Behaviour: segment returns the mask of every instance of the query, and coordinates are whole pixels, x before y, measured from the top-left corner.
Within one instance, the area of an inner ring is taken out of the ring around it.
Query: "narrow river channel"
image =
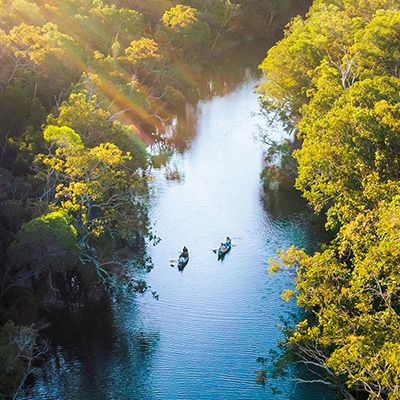
[[[290,246],[313,247],[317,239],[308,214],[296,199],[287,198],[282,208],[270,208],[263,200],[260,178],[263,148],[254,138],[258,124],[265,124],[261,117],[253,115],[260,109],[254,89],[259,79],[249,72],[233,90],[199,103],[196,112],[196,134],[188,149],[172,157],[168,167],[179,171],[181,180],[167,180],[165,167],[154,172],[151,201],[151,218],[161,242],[149,250],[155,268],[144,278],[159,295],[158,302],[149,294],[135,296],[117,295],[107,311],[101,310],[87,328],[76,334],[75,347],[60,345],[56,348],[55,355],[47,364],[43,374],[32,387],[29,399],[86,399],[90,400],[121,399],[199,400],[204,399],[277,399],[320,400],[332,398],[320,387],[295,384],[293,375],[271,380],[264,386],[256,384],[257,356],[268,356],[270,350],[277,349],[277,340],[283,336],[277,325],[292,314],[300,313],[293,302],[285,303],[280,298],[281,290],[291,286],[292,276],[285,274],[270,276],[266,273],[268,259],[275,256],[277,249]],[[182,273],[170,265],[170,259],[176,259],[184,244],[189,248],[190,261]],[[234,246],[223,261],[218,261],[213,251],[228,234],[233,240]]]

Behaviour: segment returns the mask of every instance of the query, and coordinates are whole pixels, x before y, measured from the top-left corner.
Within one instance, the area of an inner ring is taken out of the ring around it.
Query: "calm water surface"
[[[276,348],[276,342],[282,335],[277,325],[291,314],[300,312],[293,303],[280,301],[280,292],[291,285],[290,275],[268,276],[266,272],[268,258],[275,256],[276,250],[294,244],[301,247],[312,247],[317,241],[307,214],[294,199],[287,198],[291,211],[271,210],[263,203],[260,180],[263,148],[253,138],[257,128],[263,121],[253,113],[259,108],[254,88],[257,81],[248,74],[240,85],[226,95],[216,96],[199,104],[196,111],[196,134],[187,151],[173,156],[168,167],[180,172],[181,181],[170,181],[165,178],[166,166],[155,172],[155,179],[152,184],[151,215],[160,244],[149,249],[155,267],[145,279],[159,295],[158,302],[149,294],[142,296],[117,294],[112,303],[90,311],[90,323],[82,322],[85,328],[76,330],[66,325],[66,334],[75,345],[58,344],[55,355],[48,363],[42,376],[34,385],[29,395],[30,399],[131,399],[194,399],[278,399],[321,400],[332,398],[319,387],[296,386],[290,376],[272,381],[279,393],[273,395],[272,385],[260,386],[255,383],[255,371],[260,368],[255,359]],[[190,249],[190,261],[182,273],[170,266],[170,260],[176,258],[184,244]],[[228,235],[233,238],[234,247],[221,263],[212,251]]]

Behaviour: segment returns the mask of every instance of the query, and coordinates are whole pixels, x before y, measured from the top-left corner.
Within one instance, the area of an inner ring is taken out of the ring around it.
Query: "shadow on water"
[[[104,296],[96,302],[87,305],[81,309],[79,313],[65,312],[57,313],[53,318],[51,322],[51,327],[46,333],[51,342],[55,347],[62,346],[67,350],[66,354],[68,358],[73,359],[82,356],[83,358],[88,354],[93,354],[99,352],[103,352],[107,353],[113,350],[117,336],[116,328],[114,325],[112,311],[112,304],[108,296]],[[92,338],[96,338],[95,342]]]
[[[106,296],[99,300],[84,307],[78,314],[67,312],[58,314],[56,318],[52,320],[52,324],[46,333],[51,345],[48,359],[41,375],[37,377],[32,387],[28,389],[26,399],[90,399],[103,400],[110,399],[110,393],[117,398],[143,399],[152,398],[148,390],[150,386],[147,371],[152,368],[152,357],[157,348],[159,337],[157,332],[147,330],[138,326],[133,329],[126,329],[115,317],[122,318],[125,312],[129,312],[129,318],[139,318],[135,312],[136,306],[134,297],[124,303],[124,307],[116,306],[120,301],[127,298],[128,293],[121,292],[112,301]],[[129,306],[129,311],[124,308]]]
[[[273,190],[264,186],[264,190],[262,196],[263,207],[271,222],[277,226],[280,230],[288,232],[294,226],[302,226],[303,234],[307,235],[307,241],[301,240],[294,240],[291,244],[303,249],[310,253],[318,250],[322,244],[327,243],[332,239],[331,235],[325,229],[326,218],[322,215],[317,215],[312,212],[306,201],[296,189],[284,188]],[[275,386],[275,382],[279,382],[285,375],[288,379],[288,372],[293,378],[305,381],[322,378],[316,370],[314,376],[311,370],[300,365],[287,365],[287,372],[281,371],[283,361],[284,363],[285,346],[281,346],[280,352],[273,348],[268,358],[272,362],[277,362],[277,366],[269,365],[272,371],[270,375],[272,378],[269,383],[273,389],[275,395],[282,394],[279,388],[279,384]],[[327,399],[332,399],[334,395],[325,385],[317,383],[311,384],[306,384],[295,384],[295,389],[290,395],[290,400],[297,400],[308,399],[312,393],[316,393],[320,400]],[[307,316],[305,312],[299,309],[280,317],[280,326],[288,328],[295,325]],[[286,354],[291,359],[290,353]]]
[[[308,251],[313,251],[317,250],[320,244],[327,243],[332,239],[332,235],[326,231],[325,227],[326,219],[324,215],[318,214],[314,214],[304,198],[298,190],[294,189],[284,189],[270,190],[264,188],[262,198],[265,211],[273,224],[284,227],[290,224],[300,225],[308,230],[310,238],[314,238],[314,240],[310,240],[308,246],[304,249]]]

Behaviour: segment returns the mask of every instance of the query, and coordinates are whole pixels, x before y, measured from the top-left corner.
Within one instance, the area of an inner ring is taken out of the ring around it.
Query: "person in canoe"
[[[182,250],[182,254],[181,252],[179,259],[180,258],[182,257],[186,259],[189,255],[188,249],[187,249],[185,245]]]
[[[187,264],[189,260],[189,254],[188,250],[185,245],[184,247],[178,261],[178,267],[179,271],[183,271],[184,268]]]
[[[219,249],[218,250],[218,260],[222,260],[225,256],[230,250],[232,245],[231,242],[231,240],[227,235],[225,243],[221,243],[221,245]]]

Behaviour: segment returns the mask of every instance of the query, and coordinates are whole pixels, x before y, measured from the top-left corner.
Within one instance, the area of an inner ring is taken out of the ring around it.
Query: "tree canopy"
[[[312,369],[318,378],[337,389],[345,399],[358,398],[356,392],[364,392],[372,399],[400,399],[400,344],[398,335],[400,319],[400,267],[398,230],[399,226],[400,165],[399,130],[400,125],[399,26],[400,10],[398,2],[390,0],[365,1],[361,0],[316,0],[305,19],[298,17],[287,28],[284,39],[271,49],[261,66],[267,79],[259,88],[265,109],[274,111],[291,127],[296,128],[300,148],[292,152],[298,164],[297,186],[314,210],[327,214],[327,228],[334,232],[335,238],[312,255],[294,248],[280,254],[281,263],[272,263],[273,271],[287,265],[296,271],[295,288],[283,293],[286,300],[295,295],[298,304],[306,309],[308,317],[287,332],[287,345],[295,362]]]
[[[99,0],[0,0],[0,321],[0,357],[11,364],[9,370],[0,367],[0,396],[8,396],[19,389],[30,370],[30,363],[37,332],[27,326],[62,309],[79,306],[104,295],[110,282],[128,282],[126,255],[137,257],[145,271],[150,267],[145,254],[145,244],[157,241],[152,232],[148,215],[148,185],[152,160],[147,150],[148,146],[165,140],[167,127],[178,118],[185,119],[188,102],[198,102],[204,73],[215,55],[248,38],[267,35],[283,26],[283,20],[271,14],[271,27],[266,30],[248,26],[246,22],[251,15],[252,1],[221,0],[214,1],[184,0],[180,2],[169,0],[123,1]],[[7,334],[27,337],[28,352],[17,353]],[[129,281],[130,286],[139,291],[146,290],[146,284]],[[269,9],[280,0],[272,0],[259,9]],[[16,380],[9,379],[10,370],[15,374]]]

